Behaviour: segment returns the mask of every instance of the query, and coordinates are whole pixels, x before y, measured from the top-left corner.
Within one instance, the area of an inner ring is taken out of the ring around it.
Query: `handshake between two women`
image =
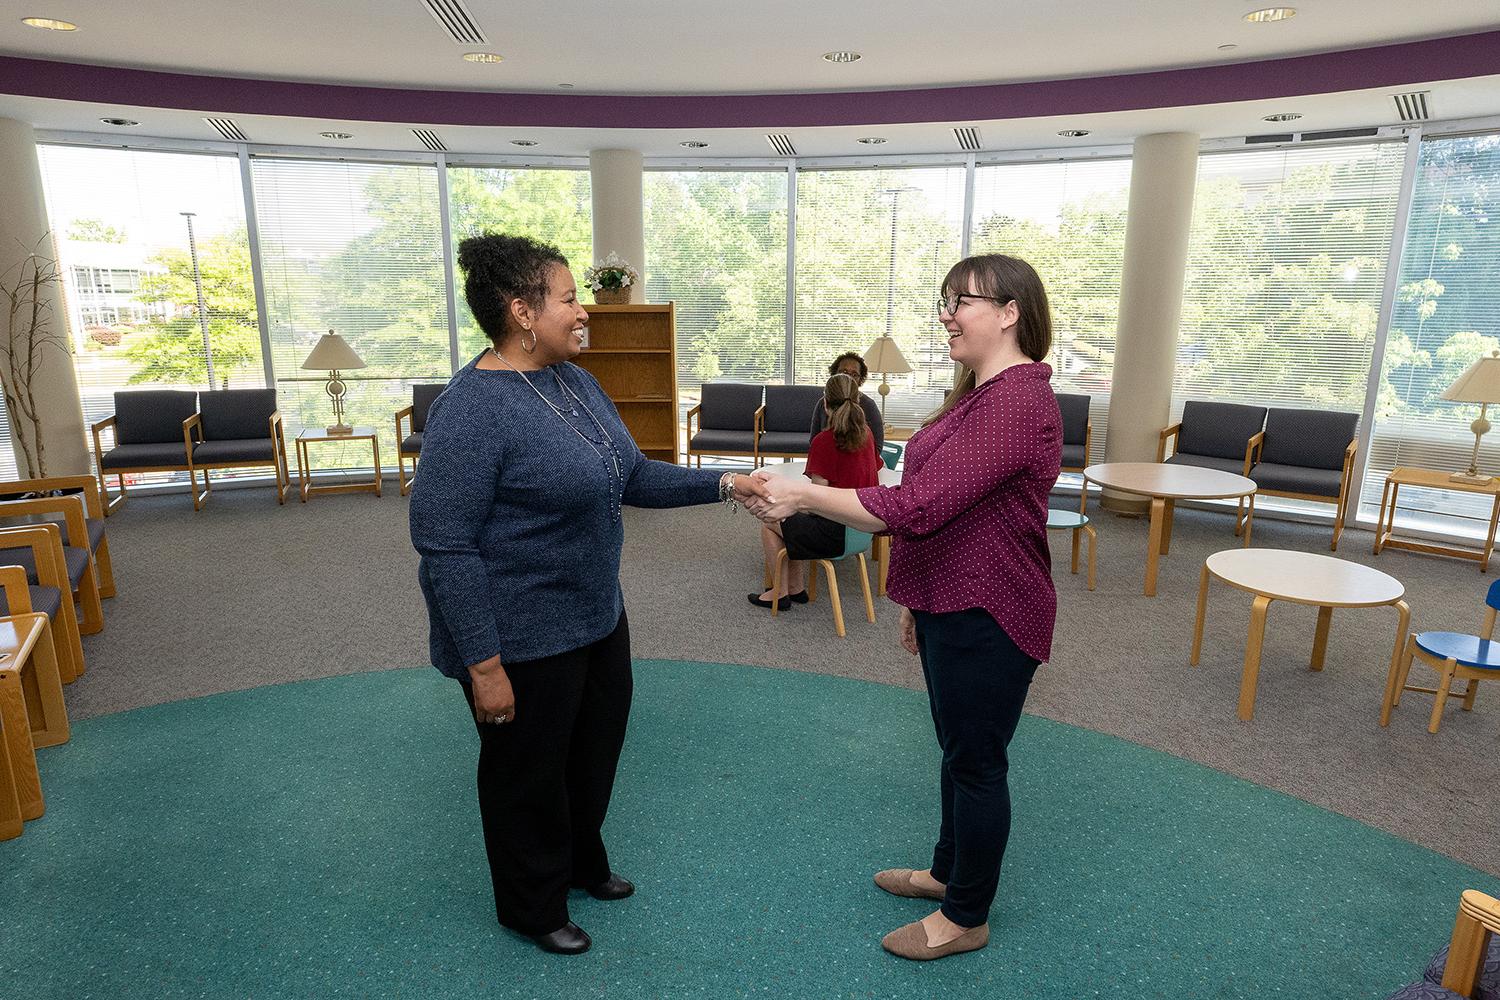
[[[764,522],[773,523],[782,521],[801,510],[799,504],[813,484],[804,478],[779,475],[763,468],[749,475],[738,475],[734,476],[733,499],[750,513]]]

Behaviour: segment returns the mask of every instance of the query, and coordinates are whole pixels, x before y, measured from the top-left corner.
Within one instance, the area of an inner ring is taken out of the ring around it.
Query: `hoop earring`
[[[523,350],[529,354],[534,353],[537,345],[537,335],[529,328],[525,328],[523,335],[519,342]],[[531,341],[529,347],[526,342],[525,337],[525,333],[531,333]]]

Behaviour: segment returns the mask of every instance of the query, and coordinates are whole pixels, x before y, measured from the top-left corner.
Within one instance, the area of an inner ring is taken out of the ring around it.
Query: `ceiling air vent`
[[[1404,122],[1417,122],[1430,120],[1431,115],[1428,107],[1428,92],[1424,91],[1393,95],[1399,119]]]
[[[447,148],[437,134],[432,130],[421,128],[412,128],[412,132],[428,150],[439,152],[446,151]]]
[[[204,118],[205,122],[209,125],[223,138],[230,141],[245,142],[249,139],[234,121],[228,119],[212,118]]]
[[[955,127],[952,132],[960,148],[966,151],[979,151],[981,147],[981,142],[978,130],[973,127]]]
[[[796,152],[795,147],[787,134],[767,134],[766,138],[771,146],[778,154],[786,156],[795,156]]]
[[[1294,133],[1279,133],[1277,134],[1269,134],[1246,136],[1244,142],[1248,145],[1288,143],[1294,142],[1296,137]]]
[[[1361,128],[1353,128],[1304,132],[1300,134],[1301,141],[1311,141],[1377,137],[1381,130],[1377,127],[1363,127]]]
[[[423,4],[431,14],[455,42],[461,45],[488,45],[488,40],[475,19],[461,0],[423,0]]]

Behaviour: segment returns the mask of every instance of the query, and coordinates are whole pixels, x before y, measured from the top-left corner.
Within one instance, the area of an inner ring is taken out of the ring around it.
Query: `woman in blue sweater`
[[[635,886],[611,870],[601,833],[625,733],[632,691],[629,634],[618,578],[623,536],[621,505],[664,508],[745,499],[760,486],[748,477],[686,468],[644,458],[594,377],[568,361],[579,353],[587,317],[566,261],[556,248],[525,238],[490,234],[461,242],[458,255],[470,311],[493,345],[455,375],[430,409],[410,512],[411,539],[420,556],[419,580],[430,618],[430,651],[436,669],[459,682],[479,731],[478,796],[498,920],[548,951],[575,954],[589,949],[590,937],[568,918],[567,891],[578,887],[601,899],[623,899]]]

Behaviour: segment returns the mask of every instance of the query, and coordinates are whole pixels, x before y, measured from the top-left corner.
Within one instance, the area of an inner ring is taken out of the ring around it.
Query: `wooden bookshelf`
[[[675,463],[677,459],[678,433],[675,352],[675,306],[671,304],[587,305],[589,316],[587,345],[574,362],[593,374],[615,405],[638,447],[649,458]]]

